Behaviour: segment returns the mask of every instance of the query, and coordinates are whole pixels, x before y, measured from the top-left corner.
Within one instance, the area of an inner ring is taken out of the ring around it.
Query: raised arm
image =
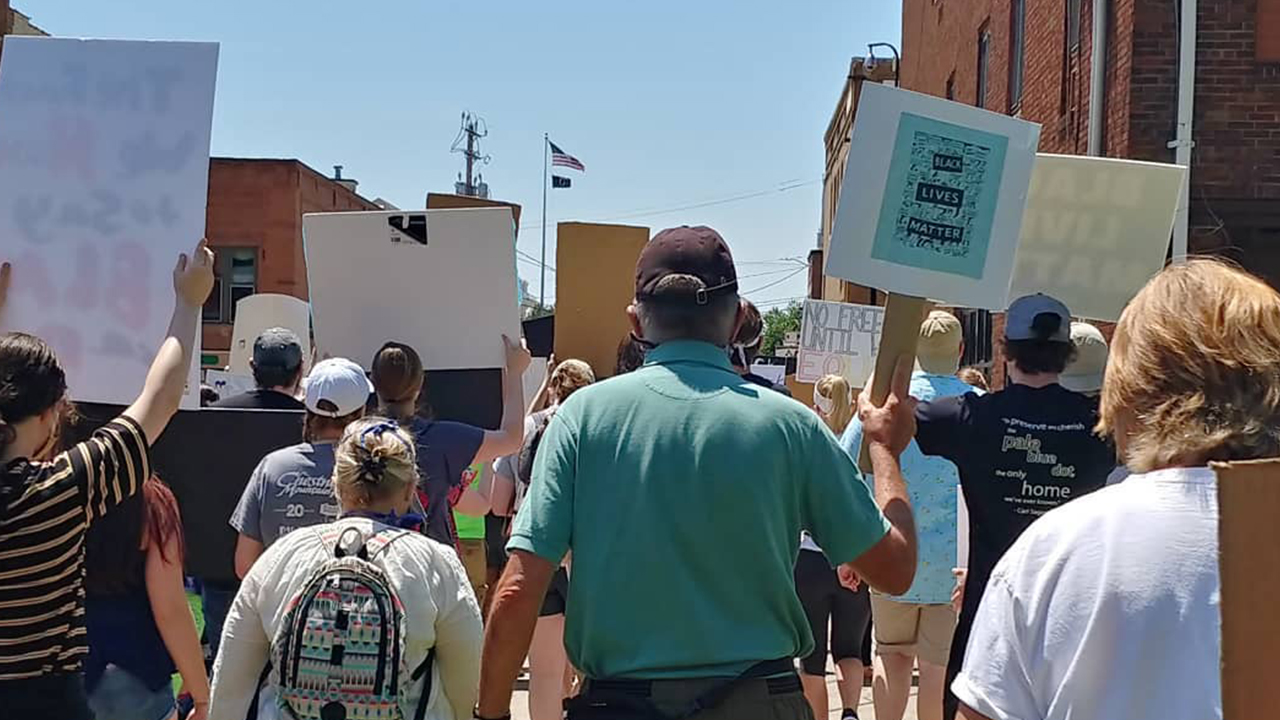
[[[210,699],[210,685],[196,628],[184,590],[181,550],[177,536],[167,539],[164,549],[153,545],[146,553],[145,580],[150,605],[161,637],[182,678],[184,689],[190,693],[202,717],[207,710]]]
[[[529,352],[520,341],[503,336],[506,347],[506,364],[503,380],[503,414],[501,428],[496,431],[486,431],[482,442],[472,463],[489,463],[502,456],[514,453],[520,449],[523,437],[525,411],[523,389],[523,375],[532,360]]]
[[[917,560],[917,538],[906,484],[902,476],[899,459],[915,433],[915,401],[909,393],[912,364],[900,361],[895,369],[891,391],[882,407],[873,406],[865,390],[859,399],[859,415],[873,467],[875,499],[891,528],[881,540],[842,569],[842,575],[854,572],[876,589],[895,595],[905,593],[913,583]]]
[[[167,333],[149,370],[141,394],[124,413],[139,423],[149,443],[155,442],[177,410],[184,393],[191,362],[199,313],[213,285],[213,253],[208,249],[206,240],[201,240],[190,257],[185,254],[180,256],[173,274],[175,301],[173,313]]]

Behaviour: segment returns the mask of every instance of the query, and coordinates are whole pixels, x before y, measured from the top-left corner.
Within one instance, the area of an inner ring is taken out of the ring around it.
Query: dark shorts
[[[491,570],[500,570],[505,567],[507,560],[507,554],[505,550],[505,544],[508,538],[507,529],[509,518],[497,516],[489,512],[485,517],[485,536],[487,567]]]
[[[3,717],[27,720],[92,720],[93,716],[88,706],[82,674],[53,674],[30,679],[0,681],[0,707],[4,708]]]
[[[825,677],[828,651],[835,662],[851,658],[861,659],[863,643],[871,620],[871,607],[869,591],[864,582],[856,593],[841,586],[836,572],[822,553],[801,549],[795,568],[795,580],[796,590],[811,628],[815,644],[814,651],[802,660],[802,670],[807,675]]]
[[[539,616],[544,617],[564,614],[567,606],[567,600],[569,580],[565,567],[559,567],[555,573],[542,605]]]

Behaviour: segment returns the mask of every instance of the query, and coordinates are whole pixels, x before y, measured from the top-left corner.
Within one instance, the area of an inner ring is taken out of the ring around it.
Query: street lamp
[[[900,86],[899,80],[900,64],[900,55],[898,50],[893,44],[880,42],[882,43],[873,43],[868,45],[870,63],[875,64],[875,48],[886,48],[891,51],[894,58],[894,87]]]

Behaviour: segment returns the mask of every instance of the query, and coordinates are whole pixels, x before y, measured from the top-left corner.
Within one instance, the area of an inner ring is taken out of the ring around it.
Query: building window
[[[991,312],[986,310],[977,310],[963,309],[958,312],[962,324],[964,340],[964,352],[961,361],[961,367],[975,367],[986,369],[991,367],[994,356],[992,338],[993,325]]]
[[[1069,49],[1073,51],[1078,50],[1080,45],[1081,19],[1082,4],[1081,0],[1066,0],[1066,8],[1067,15],[1066,20],[1067,44]]]
[[[953,102],[956,98],[955,93],[955,73],[953,70],[946,81],[945,96],[947,100],[952,100]]]
[[[976,100],[975,105],[980,108],[985,108],[988,85],[988,70],[991,38],[989,28],[985,22],[979,33],[978,43]]]
[[[240,299],[256,293],[257,269],[257,250],[253,248],[218,248],[216,252],[215,279],[214,286],[204,306],[202,316],[204,323],[234,323],[236,305]]]
[[[1025,69],[1025,30],[1026,0],[1011,0],[1010,57],[1009,70],[1010,74],[1009,85],[1009,110],[1012,114],[1020,108],[1023,90]]]

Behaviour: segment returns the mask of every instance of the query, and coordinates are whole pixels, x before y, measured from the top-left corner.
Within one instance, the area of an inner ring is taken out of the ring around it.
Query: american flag
[[[548,141],[550,146],[551,154],[551,165],[565,167],[585,172],[585,166],[576,158],[566,153],[553,142]]]

